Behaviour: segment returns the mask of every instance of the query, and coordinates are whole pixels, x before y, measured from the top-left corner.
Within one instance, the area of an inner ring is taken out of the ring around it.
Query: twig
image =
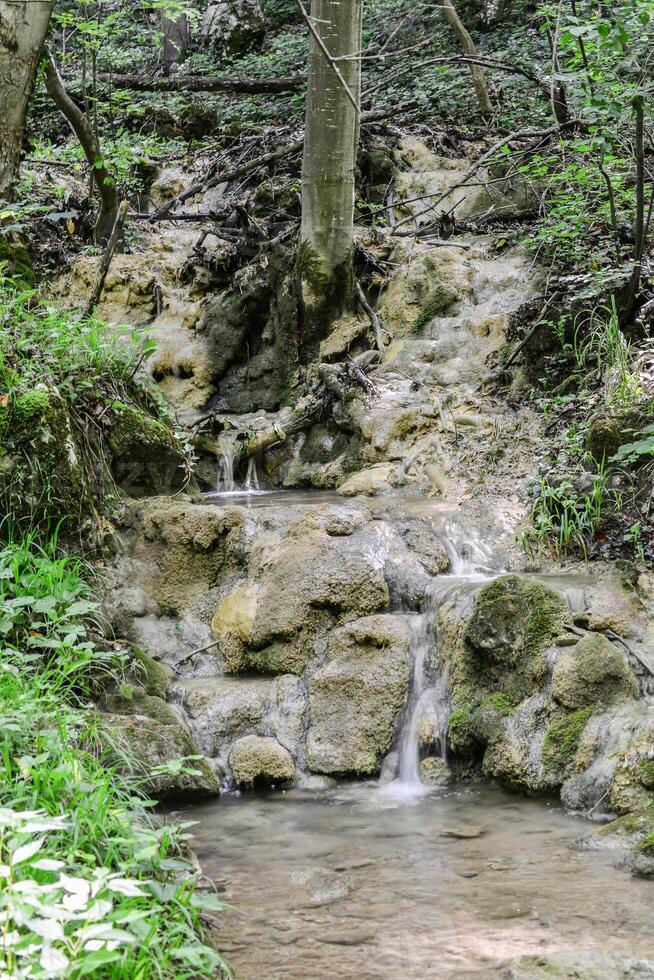
[[[519,343],[497,373],[500,374],[509,367],[532,338],[543,321],[547,313],[553,304],[562,294],[559,290],[551,295],[544,305],[538,317],[528,332]]]
[[[302,0],[295,0],[311,33],[329,65],[332,70],[336,75],[355,111],[358,119],[360,112],[360,104],[353,94],[334,59],[330,53],[316,28],[312,19],[307,12]]]
[[[579,125],[579,121],[574,118],[563,123],[553,125],[543,130],[518,130],[503,137],[489,148],[466,173],[460,181],[447,189],[427,208],[409,217],[402,219],[395,228],[394,235],[400,234],[403,238],[414,233],[400,233],[396,230],[403,225],[426,214],[431,211],[451,194],[453,190],[460,188],[466,185],[470,178],[476,174],[481,167],[495,156],[502,147],[510,144],[520,139],[534,138],[543,139],[572,126]]]
[[[84,316],[91,316],[95,308],[99,303],[109,269],[129,207],[129,202],[126,198],[120,204],[113,227],[105,248],[94,287],[84,311]]]
[[[187,654],[174,665],[176,673],[179,673],[178,668],[186,663],[200,653],[205,652],[219,645],[222,640],[215,640],[200,648],[194,650]]]

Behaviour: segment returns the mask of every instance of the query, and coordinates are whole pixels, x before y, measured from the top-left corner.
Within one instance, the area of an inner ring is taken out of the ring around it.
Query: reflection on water
[[[557,805],[513,796],[489,787],[444,790],[406,803],[390,797],[373,784],[349,784],[316,795],[300,791],[223,799],[184,809],[182,816],[200,821],[194,829],[196,849],[206,873],[218,881],[231,908],[222,916],[220,947],[244,980],[357,980],[495,977],[501,964],[519,955],[595,948],[618,949],[633,956],[654,957],[652,925],[654,886],[615,869],[608,853],[573,849],[570,845],[589,828],[586,822],[565,815]]]

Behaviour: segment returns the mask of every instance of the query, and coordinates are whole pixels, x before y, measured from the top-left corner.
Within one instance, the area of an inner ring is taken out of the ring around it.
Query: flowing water
[[[222,914],[217,941],[243,980],[382,980],[413,980],[498,976],[501,965],[519,955],[598,949],[619,950],[633,956],[654,957],[652,885],[613,868],[610,854],[572,847],[589,826],[587,821],[566,815],[556,804],[522,798],[488,787],[440,790],[410,801],[391,800],[374,784],[347,784],[319,794],[300,791],[226,798],[185,809],[181,815],[197,821],[194,845],[206,873],[217,881],[229,908]]]
[[[435,787],[420,780],[420,724],[427,711],[438,733],[429,755],[447,756],[448,678],[440,658],[440,636],[431,629],[440,605],[454,597],[471,597],[483,583],[504,570],[494,542],[455,513],[432,502],[385,499],[364,504],[385,520],[411,513],[428,517],[450,553],[451,573],[436,577],[421,610],[401,609],[411,622],[413,667],[410,695],[394,748],[378,781],[325,785],[314,778],[306,783],[324,788],[227,795],[218,800],[184,808],[178,816],[195,821],[194,846],[206,875],[216,882],[228,907],[220,916],[217,940],[221,950],[243,980],[417,980],[500,977],[505,964],[518,956],[598,949],[654,959],[652,884],[615,868],[613,853],[577,846],[578,839],[593,829],[588,820],[566,814],[558,803],[511,795],[495,787],[472,784]],[[345,503],[332,493],[318,494],[299,491],[262,494],[243,502],[248,507]],[[583,603],[584,576],[559,577],[546,580],[569,596],[573,610]]]

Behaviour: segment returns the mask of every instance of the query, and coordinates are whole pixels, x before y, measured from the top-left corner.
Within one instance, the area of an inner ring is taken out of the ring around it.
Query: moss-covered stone
[[[471,725],[472,707],[468,705],[457,709],[450,714],[448,724],[448,742],[453,751],[458,754],[466,754],[473,748],[475,741]]]
[[[18,240],[9,241],[4,235],[0,234],[0,263],[7,263],[6,274],[15,280],[22,286],[30,289],[35,286],[35,276],[27,248]]]
[[[481,655],[498,665],[512,667],[529,661],[539,655],[560,631],[570,611],[567,602],[557,593],[543,584],[513,575],[499,577],[481,589],[465,635],[468,644]]]
[[[306,748],[306,761],[312,771],[329,775],[372,775],[378,771],[382,757],[390,750],[398,717],[406,702],[411,671],[410,645],[411,632],[404,617],[393,615],[377,615],[361,619],[335,630],[329,637],[327,663],[317,671],[309,681],[309,694],[311,725]]]
[[[229,756],[229,764],[235,784],[240,787],[250,788],[259,784],[278,785],[292,781],[295,777],[295,767],[290,753],[274,738],[249,735],[237,740],[232,746]]]
[[[150,656],[141,650],[135,648],[132,652],[132,661],[129,672],[129,676],[144,689],[147,694],[165,699],[169,687],[172,681],[172,671],[167,667],[156,661]]]
[[[654,790],[654,759],[642,759],[635,765],[635,774],[643,786],[647,789]]]
[[[601,634],[589,634],[584,636],[577,645],[569,649],[555,664],[552,676],[552,695],[557,702],[567,708],[576,709],[588,706],[605,705],[637,694],[638,688],[636,680],[630,669],[625,654]]]
[[[139,496],[149,493],[156,493],[181,487],[184,477],[182,452],[180,443],[175,437],[171,427],[166,421],[156,418],[134,405],[116,401],[112,404],[110,412],[111,427],[107,441],[111,457],[111,469],[116,482],[132,496]]]
[[[544,764],[548,769],[563,771],[573,759],[582,733],[592,713],[592,708],[584,707],[557,719],[548,728],[543,745],[542,758]]]

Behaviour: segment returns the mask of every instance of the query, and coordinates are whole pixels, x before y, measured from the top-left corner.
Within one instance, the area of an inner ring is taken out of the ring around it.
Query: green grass
[[[228,972],[217,952],[203,942],[200,915],[221,906],[214,893],[198,892],[191,865],[182,858],[187,838],[183,824],[162,826],[149,815],[152,805],[136,784],[103,763],[104,749],[90,700],[108,678],[121,676],[121,658],[105,653],[93,619],[99,611],[88,582],[88,569],[82,561],[58,554],[56,538],[41,547],[32,535],[22,540],[6,544],[0,553],[0,633],[3,645],[0,667],[0,974],[8,976],[42,977],[177,978],[213,976]]]

